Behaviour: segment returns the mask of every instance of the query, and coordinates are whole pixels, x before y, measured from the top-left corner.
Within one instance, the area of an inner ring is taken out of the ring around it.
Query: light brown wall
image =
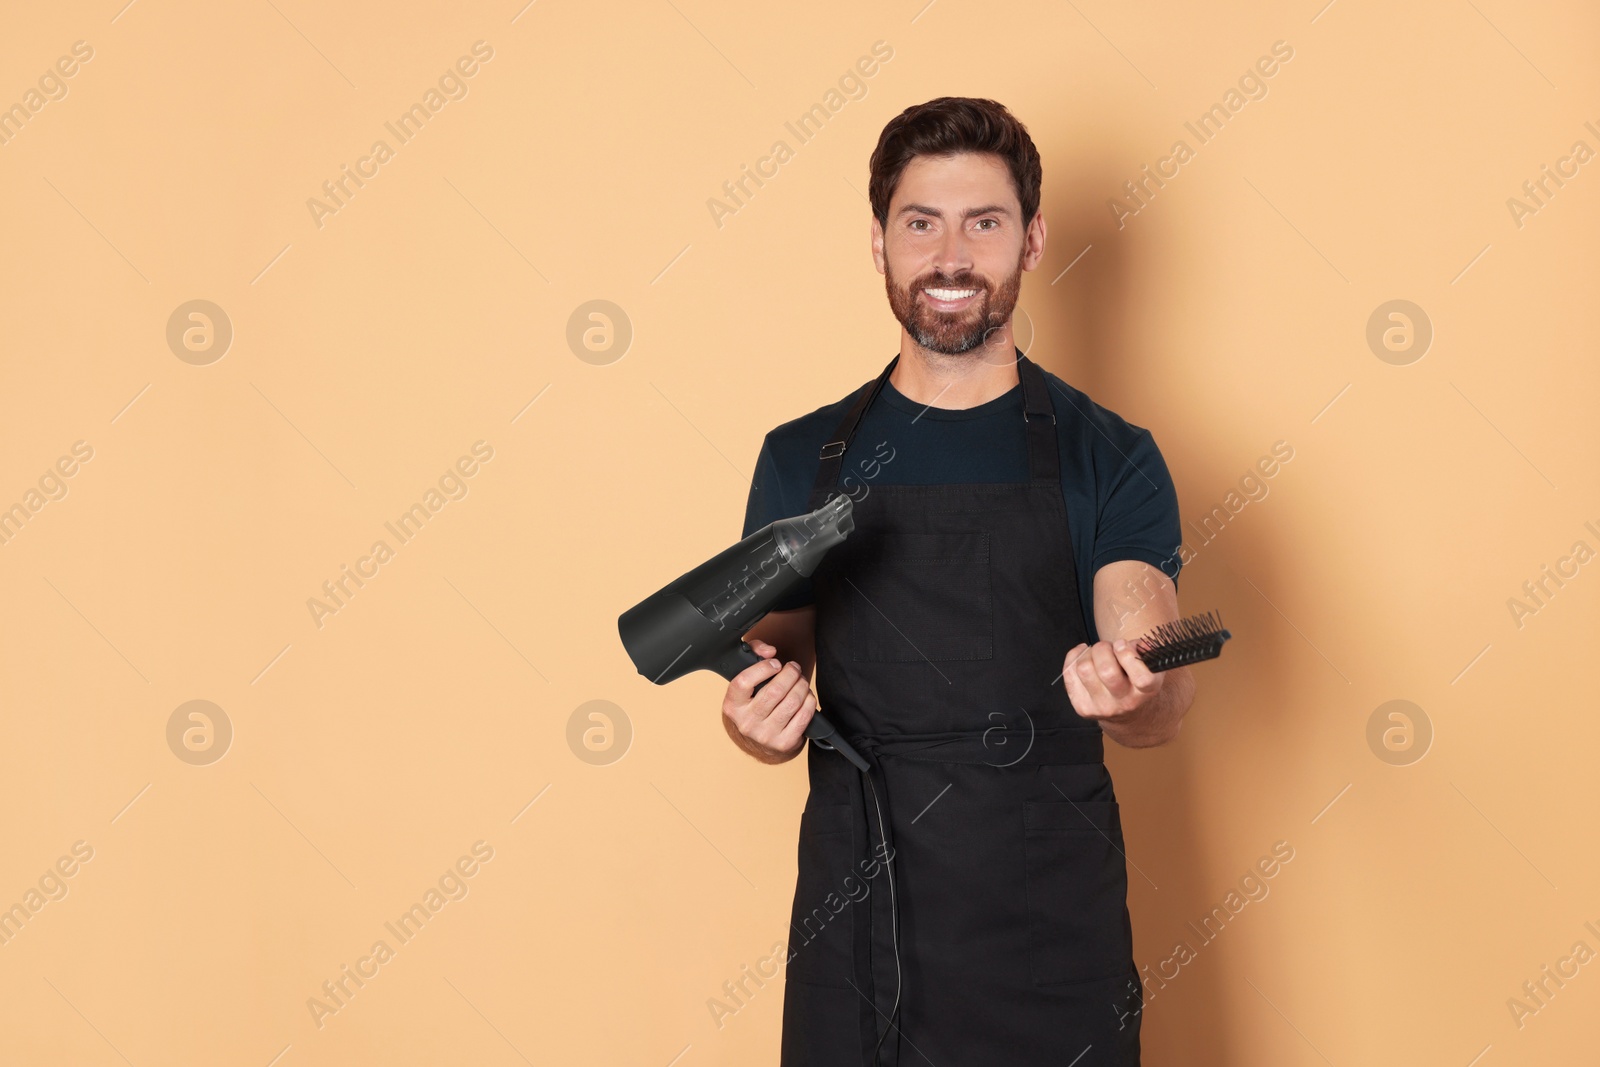
[[[1588,563],[1520,626],[1507,601],[1580,542],[1600,550],[1593,405],[1600,162],[1588,162],[1536,212],[1515,219],[1507,201],[1580,142],[1600,152],[1596,11],[1579,3],[1127,5],[563,4],[391,5],[110,3],[8,9],[0,39],[0,103],[17,100],[79,40],[94,54],[0,151],[6,251],[1,257],[0,507],[17,502],[80,440],[93,454],[0,550],[0,906],[21,900],[61,856],[74,873],[0,951],[0,1020],[10,1061],[90,1064],[775,1063],[782,991],[774,982],[718,1027],[707,1002],[785,936],[804,764],[761,767],[734,751],[716,717],[723,683],[707,673],[658,689],[634,673],[615,636],[621,610],[738,536],[755,452],[768,428],[843,396],[888,361],[899,336],[868,253],[867,158],[885,121],[939,94],[994,96],[1027,122],[1044,156],[1048,255],[1024,286],[1018,327],[1032,357],[1157,436],[1189,520],[1205,515],[1278,440],[1294,455],[1182,573],[1185,611],[1220,610],[1235,636],[1171,746],[1111,754],[1127,830],[1137,959],[1154,970],[1186,938],[1196,953],[1150,1001],[1144,1032],[1149,1064],[1558,1064],[1593,1055],[1600,966],[1591,962],[1519,1027],[1506,1002],[1581,941],[1600,951],[1592,662],[1600,563]],[[1368,348],[1368,317],[1395,298],[1422,307],[1435,334],[1422,359],[1395,366]],[[622,359],[592,365],[567,346],[568,318],[596,298],[623,308],[634,335]],[[1415,703],[1434,731],[1425,759],[1397,767],[1368,746],[1368,721],[1389,700]],[[221,307],[234,332],[223,358],[196,366],[168,347],[168,318],[196,298]],[[190,765],[168,745],[168,720],[191,699],[221,707],[234,736],[220,761]],[[616,704],[632,730],[624,759],[594,766],[569,747],[569,721],[594,699]],[[408,144],[384,129],[479,40],[494,52]],[[1184,129],[1281,40],[1294,54],[1206,145]],[[384,529],[482,440],[493,454],[411,542]],[[880,40],[893,54],[805,145],[785,129]],[[1191,929],[1280,840],[1294,855],[1209,945]],[[306,601],[382,538],[395,553],[338,613],[314,623]],[[306,202],[382,137],[395,152],[341,210],[316,222]],[[306,1001],[383,938],[394,956],[319,1028]],[[1107,202],[1181,138],[1195,154],[1120,228]],[[795,151],[753,198],[717,225],[706,203],[781,138]],[[404,945],[385,929],[464,855],[468,887]]]

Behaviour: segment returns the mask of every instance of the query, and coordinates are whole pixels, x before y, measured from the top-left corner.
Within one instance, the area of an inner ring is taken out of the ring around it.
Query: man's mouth
[[[935,308],[947,311],[956,310],[964,306],[979,293],[980,289],[970,288],[926,288],[921,290]]]

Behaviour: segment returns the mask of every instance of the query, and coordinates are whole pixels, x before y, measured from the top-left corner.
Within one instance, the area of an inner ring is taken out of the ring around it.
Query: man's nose
[[[972,270],[974,262],[969,243],[964,233],[957,231],[944,234],[929,257],[929,267],[944,277],[952,278]]]

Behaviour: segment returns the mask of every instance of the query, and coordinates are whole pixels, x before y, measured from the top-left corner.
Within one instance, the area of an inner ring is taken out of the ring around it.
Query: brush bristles
[[[1152,672],[1160,672],[1218,657],[1223,643],[1231,637],[1230,632],[1222,627],[1219,613],[1209,612],[1161,625],[1137,642],[1136,652]]]

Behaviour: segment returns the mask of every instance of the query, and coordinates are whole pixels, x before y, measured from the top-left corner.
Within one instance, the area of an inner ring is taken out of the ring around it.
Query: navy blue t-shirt
[[[1082,609],[1091,640],[1098,640],[1093,607],[1093,576],[1100,567],[1118,560],[1142,560],[1176,581],[1179,570],[1180,520],[1176,489],[1152,434],[1099,405],[1049,371],[1043,371],[1057,419],[1063,494],[1068,515]],[[887,381],[865,415],[841,467],[842,490],[853,493],[856,485],[1022,482],[1029,479],[1021,382],[1003,395],[969,409],[945,409],[914,402]],[[819,451],[842,420],[855,394],[774,428],[764,439],[749,494],[743,537],[774,521],[805,513],[820,466]],[[815,603],[809,580],[801,580],[772,609],[789,610]]]

